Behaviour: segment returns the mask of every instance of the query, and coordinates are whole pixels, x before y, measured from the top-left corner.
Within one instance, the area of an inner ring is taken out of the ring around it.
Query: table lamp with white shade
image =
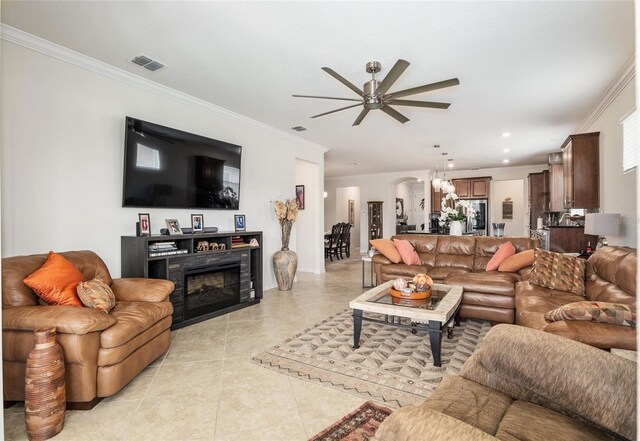
[[[598,249],[604,246],[609,246],[605,236],[618,236],[620,232],[621,215],[617,213],[587,213],[585,216],[585,222],[584,233],[586,234],[598,236],[598,243],[595,249]]]

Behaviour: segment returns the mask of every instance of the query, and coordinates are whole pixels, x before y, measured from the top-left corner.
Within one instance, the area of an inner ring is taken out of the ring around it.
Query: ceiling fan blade
[[[322,71],[323,70],[348,87],[360,96],[363,96],[363,91],[358,88],[350,82],[330,68],[326,67],[322,67]]]
[[[370,109],[364,108],[352,125],[353,126],[359,125],[368,113]]]
[[[397,80],[407,68],[410,64],[410,63],[400,58],[378,86],[376,93],[378,93],[383,96],[387,91]]]
[[[387,105],[385,105],[379,109],[381,110],[394,118],[403,124],[410,120],[394,109]]]
[[[343,100],[348,101],[355,101],[362,102],[362,99],[344,98],[335,97],[317,96],[301,95],[293,94],[292,97],[312,98],[321,99]]]
[[[405,96],[416,94],[433,90],[455,86],[461,84],[457,78],[447,80],[438,82],[416,87],[396,92],[389,93],[385,98],[399,98]]]
[[[451,103],[432,102],[423,101],[405,100],[399,100],[391,99],[393,100],[384,101],[390,104],[404,106],[420,107],[429,108],[444,109],[448,109]]]
[[[323,116],[334,113],[340,111],[355,107],[360,106],[363,104],[359,103],[357,104],[356,104],[348,106],[334,110],[316,115],[309,117],[311,118],[315,118]]]

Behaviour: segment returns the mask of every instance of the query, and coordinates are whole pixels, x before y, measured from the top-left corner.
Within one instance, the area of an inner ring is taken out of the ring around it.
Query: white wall
[[[354,224],[351,230],[351,244],[352,248],[360,246],[360,236],[361,220],[359,214],[359,207],[361,206],[360,191],[360,187],[341,187],[335,189],[335,202],[334,207],[336,215],[335,217],[335,221],[326,227],[326,231],[329,231],[334,224],[340,222],[348,223],[349,219],[348,206],[349,204],[348,200],[354,200]]]
[[[504,236],[528,236],[529,233],[525,227],[525,219],[526,205],[524,199],[524,179],[517,179],[515,180],[501,180],[493,183],[494,189],[493,196],[490,201],[490,215],[492,219],[491,223],[505,223]],[[502,216],[502,204],[507,198],[511,198],[513,205],[513,219],[504,219]]]
[[[205,226],[216,226],[223,231],[233,229],[233,214],[246,214],[247,230],[263,230],[264,280],[266,289],[276,286],[270,257],[280,248],[280,232],[270,200],[294,197],[296,158],[317,164],[319,177],[323,176],[323,160],[324,148],[249,119],[128,74],[93,60],[91,71],[80,54],[71,54],[85,68],[4,40],[2,46],[1,122],[2,126],[2,254],[6,256],[78,249],[93,249],[104,259],[114,278],[120,275],[120,235],[134,235],[138,211],[150,212],[152,233],[158,233],[166,218],[177,218],[183,226],[190,225],[190,212],[204,212]],[[127,115],[243,146],[240,211],[121,208],[124,138],[124,119]],[[321,245],[322,185],[319,178],[317,188],[306,198],[309,207],[303,215],[317,218],[317,237]],[[69,58],[68,50],[55,45],[43,44],[45,52],[52,46],[64,60]],[[293,234],[290,249],[297,250],[297,237]],[[107,76],[94,70],[112,74]]]
[[[367,201],[383,201],[383,237],[388,238],[395,234],[396,223],[395,218],[395,209],[396,187],[398,183],[410,179],[421,179],[428,182],[430,170],[425,170],[363,175],[326,179],[324,184],[329,196],[325,201],[325,207],[328,207],[325,216],[325,227],[336,222],[335,213],[333,218],[330,212],[331,198],[335,197],[337,189],[343,187],[360,187],[360,196],[359,215],[356,214],[361,224],[360,235],[361,253],[367,251],[367,227],[368,223],[367,214]]]
[[[298,271],[319,273],[324,271],[323,249],[321,246],[323,242],[322,231],[318,214],[323,205],[321,188],[323,187],[318,165],[304,160],[296,160],[295,174],[296,185],[305,185],[305,210],[299,210],[297,220],[295,224],[296,238],[296,252],[298,256]]]
[[[609,245],[621,245],[636,247],[638,219],[636,212],[637,169],[627,173],[623,173],[622,157],[623,144],[621,119],[632,111],[635,107],[635,77],[615,98],[593,124],[582,132],[600,132],[599,144],[600,148],[600,211],[608,213],[620,213],[623,217],[622,231],[620,236],[607,236]]]

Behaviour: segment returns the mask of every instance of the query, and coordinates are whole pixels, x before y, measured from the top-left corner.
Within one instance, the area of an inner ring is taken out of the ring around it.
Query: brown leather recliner
[[[64,352],[66,377],[66,397],[69,408],[91,408],[102,398],[115,394],[152,362],[168,350],[171,340],[170,330],[173,307],[167,296],[175,289],[173,283],[167,280],[122,278],[112,279],[104,262],[93,251],[73,251],[59,253],[76,266],[87,280],[99,277],[110,286],[116,296],[116,306],[108,313],[85,307],[59,306],[44,306],[39,304],[37,295],[23,283],[23,279],[42,266],[47,258],[47,254],[2,258],[3,375],[4,401],[24,401],[25,367],[27,355],[34,345],[33,331],[38,328],[54,326],[57,331],[57,340]]]

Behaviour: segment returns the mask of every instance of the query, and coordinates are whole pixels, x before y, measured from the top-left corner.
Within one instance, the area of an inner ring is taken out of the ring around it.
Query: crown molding
[[[577,133],[582,133],[589,129],[592,125],[611,104],[613,101],[627,85],[630,82],[635,79],[635,53],[625,65],[613,81],[598,99],[593,107],[582,122],[577,131]]]
[[[330,150],[323,146],[286,132],[203,100],[155,82],[122,69],[113,66],[88,56],[21,30],[5,24],[0,24],[0,35],[1,39],[46,55],[119,81],[186,104],[192,105],[227,119],[245,124],[268,131],[286,140],[298,142],[324,153]]]

